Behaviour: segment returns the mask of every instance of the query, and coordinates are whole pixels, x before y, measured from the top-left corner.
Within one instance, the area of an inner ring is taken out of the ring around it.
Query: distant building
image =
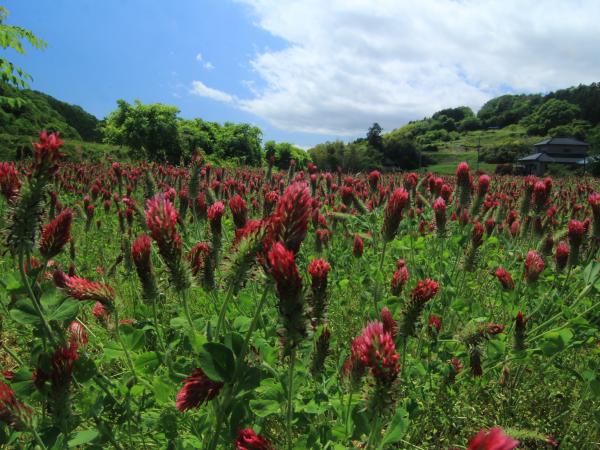
[[[587,152],[589,148],[589,144],[572,138],[555,137],[538,142],[534,146],[534,153],[518,160],[525,168],[526,173],[540,176],[544,175],[547,164],[563,164],[577,166],[585,168],[588,162]]]

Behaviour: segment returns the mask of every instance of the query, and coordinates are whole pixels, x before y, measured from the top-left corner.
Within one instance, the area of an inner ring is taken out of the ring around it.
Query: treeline
[[[500,129],[513,125],[518,125],[530,136],[559,136],[572,137],[582,140],[587,140],[595,146],[600,145],[600,83],[593,83],[552,92],[546,95],[537,94],[525,95],[505,95],[489,100],[476,114],[468,107],[448,108],[437,112],[429,118],[412,122],[393,132],[413,140],[420,149],[426,151],[437,151],[441,143],[457,140],[466,132],[481,130]],[[517,147],[523,145],[524,141],[514,143]],[[507,142],[501,142],[501,146],[508,147]]]
[[[320,168],[331,171],[340,168],[347,171],[358,171],[372,169],[396,169],[409,170],[418,168],[431,163],[430,159],[419,150],[413,139],[393,133],[382,134],[382,128],[375,122],[368,130],[365,138],[360,138],[347,144],[341,141],[327,142],[317,145],[308,151],[311,158]]]

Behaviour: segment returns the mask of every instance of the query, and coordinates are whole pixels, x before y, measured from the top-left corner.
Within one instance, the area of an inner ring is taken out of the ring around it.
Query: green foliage
[[[542,103],[542,98],[540,94],[534,95],[505,95],[492,99],[485,103],[479,111],[477,115],[484,127],[504,127],[511,124],[515,124],[525,117],[532,113],[535,108]]]
[[[0,83],[0,96],[6,100],[0,104],[0,133],[11,134],[9,135],[35,137],[39,131],[45,129],[49,131],[59,131],[63,137],[87,141],[99,141],[100,135],[97,129],[99,122],[94,116],[86,112],[78,106],[67,104],[40,92],[28,90],[20,90],[5,83]]]
[[[118,109],[109,114],[103,127],[104,141],[111,144],[125,145],[155,161],[168,161],[172,163],[178,163],[183,157],[178,137],[178,121],[177,116],[179,109],[173,106],[158,104],[151,104],[145,105],[136,100],[132,105],[123,100],[117,100]]]
[[[527,128],[528,133],[532,135],[544,135],[552,129],[562,125],[566,125],[570,123],[575,119],[580,116],[581,112],[580,108],[576,105],[564,100],[551,99],[538,106],[531,115],[523,119],[523,123]]]
[[[268,158],[272,155],[274,156],[274,165],[282,170],[286,170],[289,168],[290,162],[293,158],[295,160],[299,169],[305,168],[310,159],[309,153],[297,147],[290,143],[284,142],[277,143],[272,140],[265,142],[264,146],[265,152],[265,157]]]
[[[36,37],[32,32],[19,26],[11,25],[7,25],[5,22],[8,15],[8,10],[0,5],[0,47],[4,50],[11,49],[22,55],[26,53],[24,43],[27,43],[33,47],[40,50],[46,47],[45,41]],[[31,76],[18,67],[14,66],[14,64],[2,57],[0,60],[0,78],[2,82],[18,87],[27,87],[27,81],[31,80]],[[4,102],[4,98],[0,95],[0,100]]]

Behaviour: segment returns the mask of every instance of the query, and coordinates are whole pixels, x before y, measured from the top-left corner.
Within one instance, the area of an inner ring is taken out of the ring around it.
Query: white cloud
[[[235,97],[227,93],[214,88],[210,88],[200,81],[193,81],[192,84],[191,94],[211,99],[216,101],[228,103],[232,103],[236,101]]]
[[[210,62],[208,62],[208,61],[204,63],[203,66],[206,70],[210,70],[214,69],[214,65]]]
[[[203,56],[202,53],[198,53],[196,56],[196,60],[198,61],[202,61],[203,60]]]
[[[288,47],[280,51],[266,50],[254,56],[250,64],[263,82],[250,93],[250,97],[236,102],[237,106],[267,120],[278,128],[290,131],[353,135],[360,134],[375,120],[389,130],[413,119],[421,118],[445,107],[467,105],[476,109],[489,98],[510,90],[521,92],[540,92],[598,80],[600,72],[600,54],[595,47],[600,38],[600,3],[596,0],[503,0],[421,0],[417,2],[401,0],[238,0],[251,6],[258,26],[289,43]],[[232,96],[195,81],[194,90],[197,94],[227,102],[233,102]]]

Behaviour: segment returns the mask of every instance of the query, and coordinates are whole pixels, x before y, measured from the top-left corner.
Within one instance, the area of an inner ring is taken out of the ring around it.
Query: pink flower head
[[[246,223],[247,217],[247,205],[243,198],[239,194],[235,194],[229,201],[229,207],[231,211],[233,216],[233,220],[235,225],[238,229],[243,227]]]
[[[385,207],[384,214],[384,221],[382,231],[383,239],[387,242],[391,241],[394,237],[396,233],[402,218],[402,212],[408,203],[409,197],[409,193],[403,188],[397,188],[391,195]]]
[[[71,238],[71,228],[73,217],[73,213],[69,208],[65,209],[42,229],[39,246],[41,254],[47,259],[51,258],[59,254],[62,249]]]
[[[112,306],[115,298],[115,293],[112,287],[100,282],[91,281],[74,275],[69,276],[59,271],[55,271],[54,277],[56,285],[63,289],[68,296],[82,301],[91,300],[99,302],[104,306]]]
[[[179,411],[184,411],[201,406],[217,396],[224,383],[210,380],[201,368],[196,368],[184,381],[184,385],[178,393],[176,399],[176,406]]]
[[[159,249],[162,245],[166,245],[175,241],[177,234],[176,227],[178,219],[178,214],[172,202],[166,198],[163,194],[159,194],[153,198],[147,201],[146,218],[147,225],[153,239],[159,244]]]
[[[100,321],[104,321],[108,320],[109,316],[109,313],[102,303],[97,301],[92,309],[92,313],[97,320]]]
[[[490,176],[485,174],[484,174],[479,177],[477,189],[478,189],[478,195],[482,197],[488,192],[491,180]]]
[[[586,229],[584,223],[580,221],[576,220],[570,220],[568,224],[568,236],[571,246],[579,247],[581,244],[586,233]]]
[[[428,325],[429,329],[437,335],[441,330],[442,325],[442,321],[440,317],[436,315],[432,314],[429,317],[428,321]]]
[[[236,447],[236,450],[273,450],[274,448],[269,440],[261,436],[251,429],[243,429],[238,432],[238,437],[235,443]]]
[[[85,329],[81,322],[77,321],[72,321],[69,327],[70,340],[75,340],[78,346],[82,346],[88,344],[88,334]]]
[[[565,268],[567,264],[569,258],[570,252],[570,247],[566,242],[562,241],[557,245],[555,256],[555,260],[557,269],[561,270]]]
[[[411,294],[411,298],[419,303],[425,303],[432,299],[437,293],[439,289],[439,282],[429,279],[425,279],[418,282],[416,287],[412,290]]]
[[[12,426],[16,426],[20,427],[24,424],[31,425],[32,417],[32,411],[29,407],[18,401],[13,391],[4,382],[0,381],[0,421]]]
[[[471,182],[471,177],[468,164],[466,162],[462,162],[458,164],[456,172],[456,184],[462,188],[470,188]]]
[[[409,278],[409,274],[408,269],[405,265],[400,265],[402,266],[398,266],[392,277],[390,284],[390,288],[392,295],[396,296],[400,295]]]
[[[138,272],[143,272],[147,273],[151,272],[151,242],[150,238],[146,234],[142,234],[134,241],[132,245],[131,252],[132,258]]]
[[[502,430],[496,427],[488,431],[482,430],[476,435],[469,440],[467,450],[514,450],[519,444],[520,442],[504,434]]]
[[[271,274],[275,280],[278,292],[280,298],[297,297],[302,289],[302,283],[295,260],[294,253],[286,248],[281,242],[276,242],[272,247],[268,254],[268,259],[271,270]]]
[[[0,193],[5,197],[8,202],[11,202],[18,196],[21,184],[18,178],[18,173],[14,166],[14,162],[0,162]]]
[[[321,291],[325,291],[327,287],[327,275],[331,268],[330,264],[324,260],[319,258],[311,261],[308,266],[308,271],[311,277],[313,290]]]
[[[535,250],[531,250],[526,254],[525,265],[525,277],[528,283],[536,282],[539,277],[545,266],[545,264],[541,256]]]
[[[285,336],[284,342],[286,350],[293,348],[305,334],[306,330],[303,312],[302,289],[302,280],[299,274],[295,260],[294,253],[286,248],[282,243],[276,242],[272,247],[267,256],[270,267],[270,272],[275,281],[279,302],[279,312],[282,319]]]
[[[306,184],[301,182],[295,182],[287,187],[284,193],[279,199],[277,206],[276,216],[278,217],[276,233],[287,248],[295,254],[299,252],[300,246],[306,235],[311,211],[311,199],[310,192]]]
[[[495,272],[495,276],[497,277],[505,291],[511,291],[514,289],[515,285],[514,281],[511,275],[507,270],[500,266]]]
[[[56,172],[58,159],[63,156],[59,149],[65,143],[59,137],[59,133],[52,133],[48,134],[45,130],[39,133],[39,142],[33,143],[34,149],[34,170],[37,174],[45,176],[51,176]]]
[[[364,250],[364,243],[362,239],[359,234],[355,234],[354,236],[353,243],[353,256],[359,259],[362,255]]]
[[[381,173],[376,170],[372,170],[368,175],[368,181],[370,186],[372,190],[376,190],[379,182],[381,178]]]
[[[210,254],[210,245],[205,242],[197,242],[192,248],[188,254],[193,275],[196,276],[199,274],[204,267],[207,260],[207,258]]]
[[[224,213],[225,209],[223,202],[218,201],[211,205],[208,209],[208,217],[210,224],[211,232],[216,235],[220,235],[222,230],[221,223],[221,219]]]
[[[397,336],[398,327],[396,322],[393,317],[390,311],[386,306],[381,311],[380,315],[383,326],[384,331],[389,334],[394,338]]]
[[[379,320],[368,324],[363,330],[362,334],[353,340],[352,347],[352,357],[361,363],[363,367],[368,367],[376,380],[381,383],[390,383],[395,380],[399,372],[400,367],[398,362],[399,358],[393,339],[390,333],[385,332],[383,324]]]

